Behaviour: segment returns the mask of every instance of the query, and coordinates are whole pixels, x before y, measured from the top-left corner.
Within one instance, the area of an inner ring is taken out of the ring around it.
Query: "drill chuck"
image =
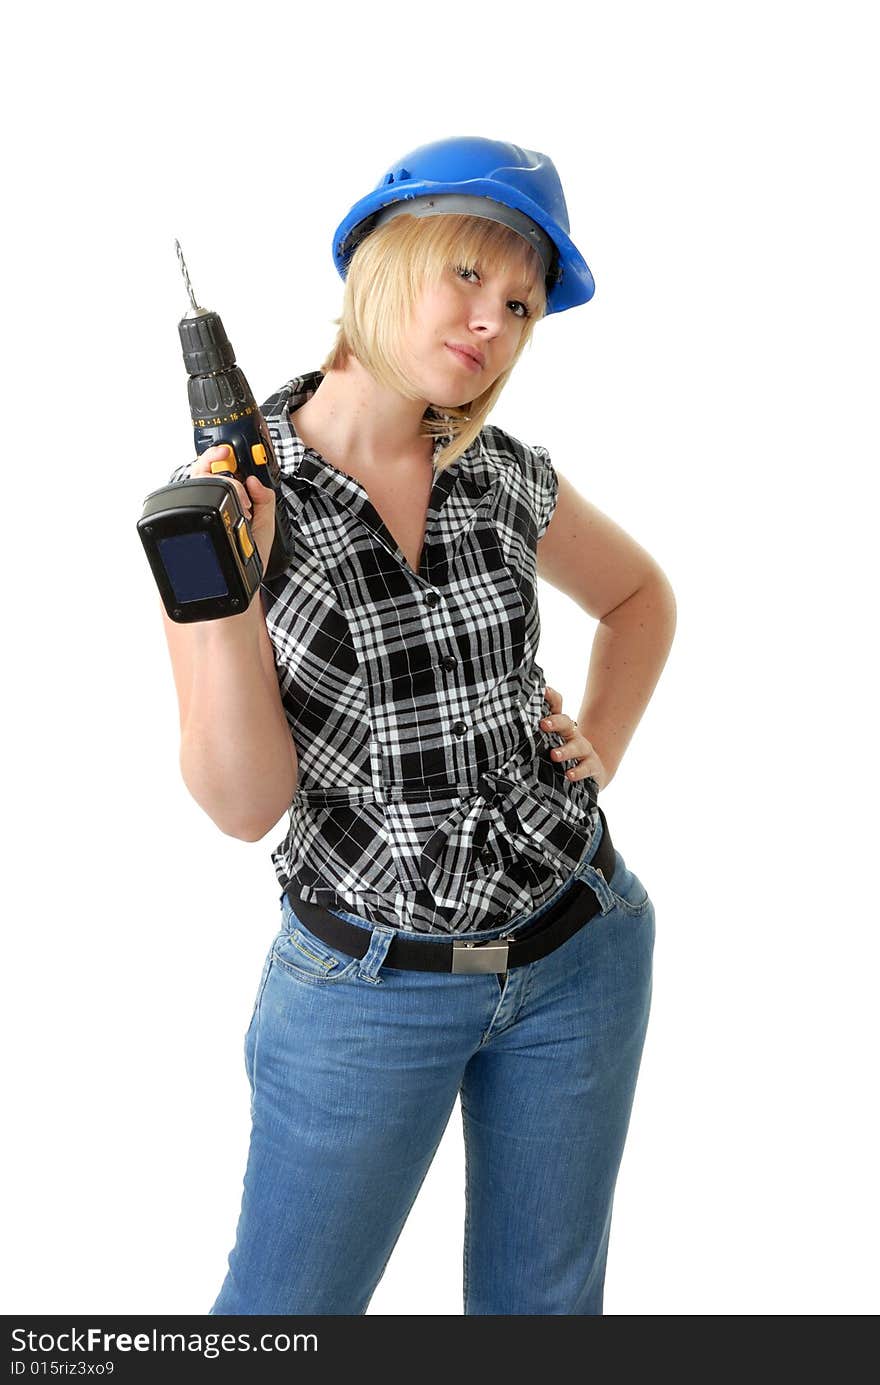
[[[187,390],[191,416],[194,425],[204,428],[210,423],[214,426],[234,421],[257,410],[256,401],[244,374],[236,364],[234,351],[218,313],[200,309],[198,313],[189,315],[179,322],[178,327],[184,361],[188,376]]]
[[[215,312],[199,308],[179,321],[179,332],[186,370],[189,375],[200,375],[222,370],[235,364],[235,356],[219,315]]]

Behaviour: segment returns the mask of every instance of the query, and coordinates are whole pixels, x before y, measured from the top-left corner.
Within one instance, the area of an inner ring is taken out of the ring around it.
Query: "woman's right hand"
[[[273,487],[264,485],[256,475],[251,474],[246,479],[246,486],[237,477],[227,475],[224,479],[231,480],[237,489],[240,505],[249,522],[250,528],[261,559],[264,574],[267,570],[275,533],[275,515],[276,495]],[[230,449],[227,445],[218,445],[208,449],[193,462],[190,469],[190,477],[213,475],[211,463],[228,457]]]

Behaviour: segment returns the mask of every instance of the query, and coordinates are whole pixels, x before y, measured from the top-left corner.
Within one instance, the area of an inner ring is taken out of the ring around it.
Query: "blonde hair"
[[[435,459],[438,472],[451,465],[476,438],[530,339],[535,325],[547,312],[543,265],[535,249],[511,229],[495,221],[469,215],[444,213],[427,217],[399,214],[368,234],[355,251],[347,271],[342,314],[335,322],[339,329],[334,345],[320,370],[343,369],[351,354],[382,384],[413,400],[422,396],[399,352],[402,337],[423,287],[438,283],[451,267],[478,265],[490,271],[523,271],[523,291],[519,296],[532,314],[524,322],[520,341],[511,363],[481,395],[459,407],[427,408],[422,420],[420,435],[450,440]]]

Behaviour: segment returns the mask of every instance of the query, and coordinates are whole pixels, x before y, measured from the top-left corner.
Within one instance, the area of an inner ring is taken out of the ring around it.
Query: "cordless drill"
[[[197,456],[219,443],[230,446],[230,458],[212,463],[210,477],[194,477],[165,486],[147,496],[137,527],[169,617],[181,623],[213,619],[244,612],[264,575],[268,580],[284,572],[292,560],[294,544],[287,512],[281,503],[275,506],[275,535],[265,574],[248,521],[241,509],[235,485],[227,477],[234,475],[243,485],[250,474],[278,490],[280,474],[270,434],[217,313],[201,308],[196,302],[179,242],[175,245],[192,307],[178,325],[188,379],[188,395]]]

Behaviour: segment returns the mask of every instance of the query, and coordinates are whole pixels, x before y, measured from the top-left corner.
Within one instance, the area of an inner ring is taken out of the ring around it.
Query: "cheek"
[[[448,338],[455,322],[455,315],[448,305],[443,305],[435,301],[423,301],[416,306],[410,321],[409,335],[412,341],[425,347]]]
[[[505,349],[499,356],[499,374],[502,369],[507,369],[511,364],[516,356],[520,345],[521,337],[521,332],[517,326],[510,333],[505,342]]]
[[[436,285],[423,291],[416,305],[416,311],[424,318],[433,318],[450,310],[457,300],[455,290],[452,286]]]

